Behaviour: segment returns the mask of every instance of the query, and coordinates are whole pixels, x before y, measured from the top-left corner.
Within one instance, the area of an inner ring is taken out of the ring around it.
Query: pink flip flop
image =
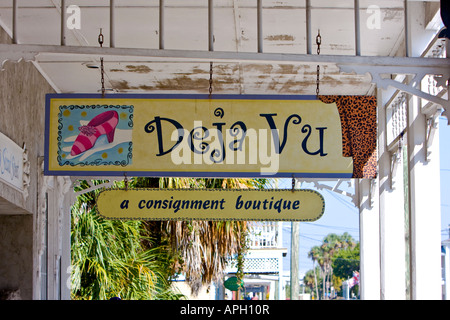
[[[88,150],[92,148],[97,140],[101,135],[106,134],[109,143],[113,142],[114,138],[115,130],[118,123],[118,113],[115,111],[106,111],[94,117],[86,126],[82,126],[78,128],[80,132],[75,141],[72,147],[71,152],[71,156],[75,156]]]

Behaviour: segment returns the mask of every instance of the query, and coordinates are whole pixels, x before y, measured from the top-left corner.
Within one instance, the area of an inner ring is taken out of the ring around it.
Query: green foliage
[[[341,283],[346,280],[352,277],[354,271],[360,271],[360,246],[359,241],[355,247],[345,249],[338,252],[335,257],[332,264],[334,275]],[[359,289],[359,285],[354,286],[350,290],[356,295],[358,295]],[[335,285],[339,292],[341,291],[341,285]]]
[[[177,299],[182,297],[170,291],[170,279],[180,273],[184,274],[195,296],[202,285],[221,279],[228,258],[237,255],[238,259],[238,277],[242,277],[243,260],[247,245],[247,224],[243,221],[151,221],[129,220],[110,220],[100,217],[96,211],[95,200],[99,191],[92,191],[79,196],[72,210],[72,299],[107,299],[118,296],[124,299]],[[268,179],[201,179],[179,178],[134,178],[126,182],[127,188],[263,188],[268,184]],[[86,189],[88,185],[83,181],[75,191]],[[125,188],[125,183],[120,181],[115,187]],[[104,181],[93,181],[95,185]]]
[[[309,251],[308,256],[315,263],[317,262],[319,266],[314,270],[307,272],[304,279],[305,284],[313,290],[315,290],[316,295],[324,299],[328,296],[329,290],[332,285],[338,293],[342,287],[342,282],[353,276],[353,271],[359,271],[359,243],[356,243],[352,237],[347,233],[340,235],[332,234],[327,235],[320,246],[315,246]],[[329,282],[329,286],[325,285]],[[314,273],[314,278],[311,277]]]
[[[95,203],[96,192],[90,192],[79,196],[72,210],[71,247],[72,257],[72,286],[71,290],[73,299],[89,299],[102,300],[117,297],[124,299],[177,299],[181,297],[170,291],[169,275],[167,271],[167,264],[170,259],[166,248],[154,245],[148,233],[144,222],[131,220],[108,220],[99,216],[96,210]],[[87,186],[82,184],[80,188],[82,189]]]
[[[308,270],[305,274],[303,281],[304,284],[306,288],[305,292],[307,293],[311,293],[311,297],[318,299],[318,297],[322,296],[322,279],[321,275],[320,268],[318,265],[316,268],[312,270]]]
[[[360,268],[360,246],[358,242],[354,248],[349,248],[340,251],[335,255],[332,266],[334,275],[341,278],[346,279],[352,277],[354,271],[358,271]]]

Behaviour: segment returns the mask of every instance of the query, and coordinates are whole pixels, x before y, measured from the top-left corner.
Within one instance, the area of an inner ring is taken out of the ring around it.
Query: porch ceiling
[[[154,58],[118,57],[108,56],[104,61],[106,89],[116,92],[151,93],[208,93],[209,81],[209,62]],[[276,64],[241,62],[215,62],[213,68],[213,92],[232,94],[315,94],[316,82],[316,64]],[[306,19],[305,0],[263,0],[263,52],[268,53],[306,54]],[[256,0],[214,0],[214,50],[226,52],[257,52],[257,27]],[[322,37],[321,54],[336,55],[355,55],[354,0],[311,0],[312,14],[313,54],[316,54],[315,36],[319,28]],[[178,50],[208,50],[208,0],[165,0],[164,48]],[[115,47],[159,49],[159,0],[115,0]],[[377,0],[376,4],[380,9],[380,28],[369,28],[366,24],[376,17],[372,11],[366,9],[375,2],[371,0],[361,0],[361,56],[393,56],[401,47],[404,40],[404,19],[403,0]],[[61,55],[42,53],[35,58],[37,64],[58,92],[98,93],[101,87],[98,57],[65,54]],[[60,0],[19,0],[18,23],[18,42],[24,44],[45,44],[60,45]],[[81,9],[80,29],[67,30],[66,46],[99,46],[98,37],[101,27],[105,38],[104,46],[109,46],[109,0],[67,0],[66,5],[76,5]],[[321,70],[321,93],[326,94],[363,94],[372,93],[371,76],[341,73],[335,65],[326,65]],[[12,24],[12,0],[0,0],[0,23],[11,36]],[[424,2],[430,17],[435,15],[439,6],[439,1]]]

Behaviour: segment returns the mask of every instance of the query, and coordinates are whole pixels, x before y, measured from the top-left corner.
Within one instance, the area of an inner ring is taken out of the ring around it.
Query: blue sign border
[[[303,178],[328,178],[332,179],[343,178],[352,178],[352,173],[308,173],[300,172],[267,174],[243,172],[229,172],[225,173],[219,172],[180,172],[132,171],[79,171],[57,170],[49,170],[48,165],[49,147],[50,103],[51,99],[68,99],[72,98],[77,99],[99,99],[106,98],[129,99],[212,99],[219,100],[228,99],[251,100],[318,100],[315,95],[240,95],[212,94],[211,96],[207,94],[138,94],[134,93],[118,94],[107,94],[103,96],[99,94],[82,93],[68,94],[63,93],[61,94],[46,94],[45,115],[44,175],[53,176],[103,176],[107,177],[114,176],[124,176],[155,177],[181,177],[204,178]]]

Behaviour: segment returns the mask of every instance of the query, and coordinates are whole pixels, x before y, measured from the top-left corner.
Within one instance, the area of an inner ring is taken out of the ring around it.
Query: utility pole
[[[291,275],[290,279],[291,285],[290,287],[291,291],[290,295],[292,300],[299,300],[300,289],[299,286],[299,242],[300,226],[300,222],[291,222],[291,269]],[[292,187],[293,189],[297,187],[297,182],[293,177]]]

